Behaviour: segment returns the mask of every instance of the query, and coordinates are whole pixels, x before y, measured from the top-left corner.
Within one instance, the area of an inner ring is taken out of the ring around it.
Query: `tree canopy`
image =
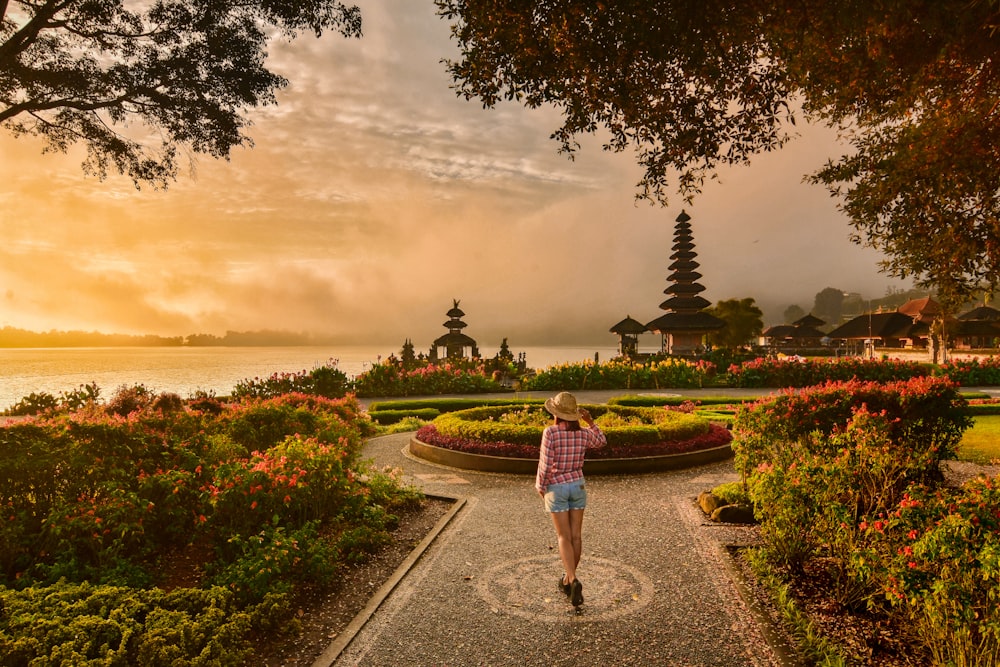
[[[706,312],[724,321],[727,325],[718,331],[714,331],[708,334],[708,341],[714,346],[734,350],[752,344],[761,334],[763,330],[763,313],[757,306],[753,298],[721,300],[716,305],[705,309]]]
[[[854,230],[852,239],[885,252],[884,271],[898,278],[912,278],[958,300],[1000,279],[1000,79],[997,58],[1000,48],[1000,0],[845,0],[812,4],[787,0],[436,0],[441,15],[450,22],[462,56],[448,64],[458,93],[491,106],[506,98],[529,106],[552,105],[562,110],[563,125],[552,133],[563,151],[575,151],[579,135],[603,131],[609,138],[604,148],[617,151],[634,149],[645,171],[637,196],[665,204],[674,187],[689,201],[721,165],[747,163],[755,154],[780,148],[792,135],[796,114],[840,129],[850,148],[810,177],[837,197]]]
[[[193,152],[226,159],[233,147],[252,143],[244,131],[249,124],[247,110],[275,102],[275,92],[288,82],[265,67],[267,40],[276,37],[291,39],[306,29],[319,36],[326,30],[335,30],[346,36],[361,36],[360,10],[333,0],[155,0],[142,3],[119,0],[0,0],[0,124],[17,135],[36,135],[46,139],[47,150],[64,150],[78,142],[86,146],[85,171],[103,178],[111,168],[132,178],[137,186],[144,183],[162,187],[176,177],[179,152]]]

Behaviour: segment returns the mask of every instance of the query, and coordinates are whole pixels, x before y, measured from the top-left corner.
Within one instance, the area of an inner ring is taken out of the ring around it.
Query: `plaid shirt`
[[[596,448],[606,445],[606,437],[596,425],[574,431],[568,429],[565,422],[545,428],[543,433],[535,485],[536,490],[544,493],[549,485],[575,481],[583,478],[583,467],[585,452],[587,448]]]

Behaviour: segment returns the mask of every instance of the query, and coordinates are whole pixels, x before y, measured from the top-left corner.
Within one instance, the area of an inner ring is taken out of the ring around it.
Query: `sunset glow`
[[[490,348],[507,336],[513,345],[614,342],[607,329],[628,314],[643,322],[659,316],[675,216],[688,210],[708,300],[754,297],[771,325],[791,303],[810,309],[814,295],[829,285],[876,298],[900,284],[877,273],[878,254],[850,244],[848,223],[823,188],[802,184],[802,177],[839,152],[832,131],[804,127],[803,137],[779,153],[762,156],[749,168],[726,171],[690,206],[676,197],[666,209],[632,201],[640,174],[632,155],[602,153],[600,136],[587,141],[573,162],[558,154],[549,134],[559,125],[553,109],[528,110],[509,104],[490,111],[455,97],[440,59],[454,55],[447,24],[436,16],[431,2],[359,1],[365,21],[362,40],[304,35],[291,44],[276,41],[269,50],[275,68],[291,81],[275,106],[256,111],[251,132],[256,147],[236,152],[230,162],[200,158],[167,191],[137,190],[128,179],[115,175],[102,182],[81,172],[82,151],[43,155],[40,141],[0,134],[0,296],[0,326],[165,335],[273,329],[322,333],[346,342],[397,345],[409,337],[422,346],[438,335],[453,298],[461,299],[470,333]]]

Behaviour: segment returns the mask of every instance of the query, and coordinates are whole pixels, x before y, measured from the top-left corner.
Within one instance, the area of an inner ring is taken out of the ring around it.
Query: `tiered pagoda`
[[[688,355],[700,352],[704,349],[704,337],[709,333],[725,327],[725,322],[703,311],[712,304],[699,294],[707,289],[696,281],[703,276],[697,272],[699,265],[695,260],[697,256],[691,231],[690,218],[683,210],[676,219],[672,261],[668,268],[672,272],[667,279],[669,286],[663,291],[669,297],[658,306],[667,313],[646,324],[646,330],[662,334],[661,349],[663,353],[675,355]]]
[[[452,307],[447,313],[449,320],[443,324],[449,331],[435,340],[430,351],[430,359],[435,360],[440,358],[438,348],[444,348],[445,352],[444,357],[448,359],[460,359],[468,357],[475,358],[479,357],[479,351],[476,341],[461,331],[468,325],[460,319],[466,315],[459,307],[459,300],[455,299]],[[468,356],[466,352],[467,347],[469,351]]]

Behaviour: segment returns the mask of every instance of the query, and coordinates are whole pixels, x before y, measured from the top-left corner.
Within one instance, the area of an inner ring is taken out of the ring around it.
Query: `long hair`
[[[566,420],[560,417],[556,417],[557,423],[565,423],[567,426],[567,430],[572,431],[577,431],[581,430],[580,424],[578,420]]]

